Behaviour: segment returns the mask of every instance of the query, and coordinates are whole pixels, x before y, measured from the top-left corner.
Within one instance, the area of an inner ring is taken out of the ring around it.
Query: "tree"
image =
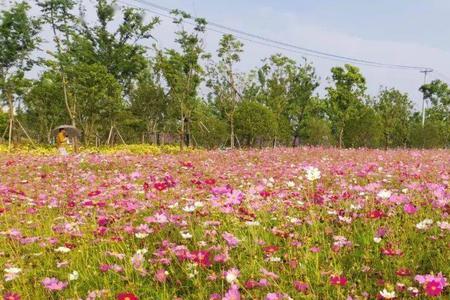
[[[380,145],[382,138],[382,124],[379,116],[373,108],[362,103],[354,105],[347,110],[347,121],[345,125],[343,137],[343,142],[346,146],[355,148],[362,147],[376,148]]]
[[[85,143],[90,144],[100,128],[106,130],[114,127],[119,113],[122,109],[121,93],[121,89],[120,85],[114,77],[107,70],[103,65],[97,64],[78,64],[67,69],[68,75],[72,78],[70,88],[70,92],[76,100],[77,105],[76,110],[77,121],[83,130],[84,134]]]
[[[216,147],[225,145],[227,141],[227,134],[228,128],[226,120],[220,119],[215,113],[214,115],[213,107],[202,101],[198,101],[193,111],[192,135],[196,145],[201,145],[210,149]]]
[[[9,135],[8,148],[10,151],[13,131],[14,119],[14,97],[19,93],[26,83],[24,79],[25,71],[30,70],[34,62],[32,58],[32,53],[36,48],[40,41],[38,35],[40,28],[39,20],[28,16],[28,12],[31,7],[25,2],[15,4],[8,10],[2,11],[0,15],[0,84],[1,96],[7,102],[9,109]]]
[[[380,92],[376,100],[374,107],[380,118],[383,132],[383,145],[385,148],[406,146],[408,140],[409,120],[411,117],[412,104],[407,94],[402,93],[395,89],[382,89]]]
[[[237,107],[236,118],[236,129],[241,142],[245,140],[247,146],[253,146],[258,140],[262,146],[262,143],[267,140],[272,139],[278,131],[276,117],[271,110],[262,104],[253,100],[245,100]]]
[[[25,110],[23,116],[28,124],[33,125],[29,127],[39,142],[45,142],[50,143],[52,136],[52,129],[59,124],[64,124],[67,119],[67,114],[66,116],[64,97],[61,77],[59,72],[51,70],[44,72],[38,80],[34,82],[29,91],[24,98]]]
[[[337,135],[340,148],[344,146],[344,131],[351,117],[351,115],[355,110],[357,105],[361,104],[362,100],[365,96],[366,84],[366,80],[360,72],[359,68],[347,64],[344,68],[340,67],[335,67],[331,69],[332,75],[332,83],[335,85],[326,88],[328,94],[327,101],[327,107],[328,115],[333,124],[335,134]]]
[[[212,88],[215,99],[214,102],[217,107],[229,123],[230,131],[230,144],[232,150],[235,146],[235,115],[239,100],[242,98],[242,92],[239,91],[240,88],[238,83],[239,75],[235,73],[234,67],[240,60],[240,55],[243,51],[243,44],[232,35],[227,34],[222,37],[219,44],[218,55],[220,59],[218,63],[213,66],[210,70],[210,79],[207,85]]]
[[[200,62],[204,55],[204,51],[200,35],[205,32],[206,20],[199,18],[195,19],[195,26],[192,32],[188,32],[183,25],[185,20],[191,18],[191,16],[181,11],[176,10],[172,12],[175,17],[174,23],[178,25],[179,29],[176,33],[176,41],[182,50],[167,49],[164,51],[159,51],[157,57],[157,67],[162,73],[169,89],[168,94],[171,99],[171,108],[174,115],[179,121],[180,147],[182,150],[185,144],[190,146],[192,142],[190,138],[190,126],[192,111],[195,106],[197,98],[197,90],[202,80],[203,69]]]
[[[153,133],[155,142],[159,145],[160,138],[159,133],[164,130],[168,116],[169,103],[162,87],[155,82],[154,75],[149,74],[141,79],[137,85],[137,88],[133,90],[130,100],[130,107],[132,114],[136,117],[143,123],[146,133]]]
[[[423,85],[420,90],[424,95],[425,99],[430,100],[432,107],[429,109],[427,109],[427,116],[426,123],[435,128],[439,128],[439,137],[434,140],[440,140],[440,146],[446,146],[450,145],[450,88],[447,83],[443,82],[440,80],[435,80],[430,83]],[[424,140],[424,146],[426,146],[425,139]],[[426,133],[424,133],[425,138]]]
[[[60,74],[65,105],[66,110],[73,126],[76,126],[76,111],[73,110],[76,105],[68,93],[68,84],[69,80],[65,70],[71,62],[71,56],[66,53],[70,50],[71,39],[74,35],[75,31],[74,30],[78,21],[76,17],[71,12],[75,6],[76,2],[72,0],[38,0],[36,4],[40,7],[43,21],[51,26],[54,41],[57,52],[55,53],[49,51],[49,54],[55,58],[56,64],[52,62],[47,62],[48,66],[58,70]]]
[[[100,64],[106,67],[108,73],[112,74],[121,85],[125,96],[129,96],[132,90],[132,86],[139,76],[148,66],[148,62],[146,58],[146,48],[138,42],[147,39],[152,38],[152,32],[155,27],[160,21],[158,17],[152,18],[149,22],[145,22],[145,16],[142,10],[128,7],[122,9],[122,19],[120,25],[115,25],[116,21],[117,4],[115,0],[110,2],[106,0],[97,0],[96,10],[97,18],[97,22],[93,25],[88,24],[85,19],[83,10],[81,10],[82,20],[78,34],[74,35],[74,39],[70,49],[71,55],[76,62],[80,62],[88,64]],[[116,26],[117,30],[111,31]]]

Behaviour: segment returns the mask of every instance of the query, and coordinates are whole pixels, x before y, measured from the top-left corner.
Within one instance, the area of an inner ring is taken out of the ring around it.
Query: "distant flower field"
[[[238,151],[199,151],[169,154],[146,152],[98,154],[85,153],[65,158],[51,155],[0,154],[0,294],[4,300],[34,299],[205,299],[228,300],[251,299],[275,300],[288,299],[450,299],[448,279],[450,272],[450,152],[443,150],[423,151],[403,150],[393,151],[299,148]]]

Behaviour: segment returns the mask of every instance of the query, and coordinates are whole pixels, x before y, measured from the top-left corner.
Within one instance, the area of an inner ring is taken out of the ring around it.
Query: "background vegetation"
[[[436,80],[419,88],[431,104],[427,111],[426,123],[423,127],[420,114],[414,111],[411,99],[396,88],[382,88],[376,97],[370,97],[366,91],[366,80],[357,67],[350,65],[333,67],[323,96],[318,96],[319,79],[312,64],[306,60],[298,62],[279,54],[264,59],[261,66],[247,73],[239,73],[236,66],[243,51],[243,44],[231,35],[224,35],[219,44],[216,55],[205,52],[203,41],[206,20],[199,18],[195,19],[181,11],[173,11],[173,21],[178,27],[176,34],[177,49],[145,48],[141,42],[152,37],[152,32],[156,26],[163,26],[158,18],[147,19],[142,11],[132,8],[117,10],[114,1],[96,0],[96,21],[92,23],[85,22],[84,8],[72,0],[37,0],[41,13],[38,17],[30,16],[28,3],[18,3],[0,13],[0,97],[8,112],[0,114],[0,132],[4,141],[10,137],[17,143],[25,138],[23,126],[36,143],[52,143],[51,129],[61,124],[73,124],[83,131],[83,144],[96,146],[123,143],[177,144],[210,148],[221,147],[247,147],[315,145],[350,147],[377,147],[386,148],[409,147],[448,147],[450,143],[450,89],[446,83]],[[53,36],[54,51],[43,52],[40,31],[50,29]],[[27,78],[27,71],[37,64],[42,71],[36,79]],[[13,119],[13,130],[9,132],[9,119]]]

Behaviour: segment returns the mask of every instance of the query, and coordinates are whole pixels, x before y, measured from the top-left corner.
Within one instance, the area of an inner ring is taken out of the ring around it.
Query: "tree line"
[[[183,11],[173,10],[172,17],[177,29],[175,35],[176,48],[145,47],[142,42],[153,38],[152,33],[157,26],[163,26],[158,18],[147,19],[143,11],[135,8],[117,9],[115,1],[96,0],[96,21],[87,22],[85,7],[73,0],[36,0],[41,14],[36,17],[30,16],[30,6],[25,2],[17,2],[0,13],[0,97],[8,112],[0,114],[0,132],[4,140],[20,141],[26,138],[39,143],[51,143],[52,129],[60,124],[70,124],[81,129],[83,133],[82,142],[89,146],[119,143],[179,143],[181,147],[250,147],[316,145],[347,147],[420,147],[429,148],[450,146],[450,87],[439,79],[421,86],[420,90],[431,105],[426,111],[427,118],[423,126],[420,113],[413,110],[412,102],[408,95],[394,88],[383,88],[375,98],[368,95],[366,79],[356,66],[349,65],[333,67],[324,96],[318,95],[319,79],[313,65],[305,59],[299,62],[280,54],[275,54],[263,60],[261,66],[245,73],[236,70],[244,49],[244,44],[232,35],[224,34],[214,55],[206,52],[203,41],[207,23],[204,18],[194,18]],[[46,30],[52,34],[53,51],[42,51],[41,30]],[[38,66],[43,70],[35,80],[26,76],[33,66]]]

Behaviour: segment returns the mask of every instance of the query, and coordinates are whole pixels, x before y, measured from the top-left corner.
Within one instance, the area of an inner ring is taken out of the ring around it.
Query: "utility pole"
[[[426,116],[425,105],[426,100],[425,97],[425,93],[423,93],[422,113],[422,126],[424,129],[425,125],[425,120]],[[427,81],[427,77],[428,73],[434,72],[433,71],[433,69],[425,69],[420,71],[422,73],[424,73],[424,85],[425,85]]]

